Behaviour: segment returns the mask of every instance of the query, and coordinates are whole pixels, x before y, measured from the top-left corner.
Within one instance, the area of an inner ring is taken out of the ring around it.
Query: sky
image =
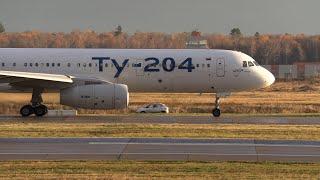
[[[113,31],[117,25],[121,25],[124,32],[133,33],[137,31],[150,32],[164,32],[168,33],[177,32],[189,32],[196,29],[202,32],[209,33],[220,33],[225,34],[229,33],[232,28],[237,27],[245,34],[250,35],[256,32],[264,33],[279,34],[286,33],[297,34],[302,33],[311,35],[316,34],[320,34],[320,0],[0,0],[0,22],[2,22],[8,32],[18,32],[31,30],[35,30],[49,32],[69,32],[73,30],[85,30],[90,29],[98,32]]]

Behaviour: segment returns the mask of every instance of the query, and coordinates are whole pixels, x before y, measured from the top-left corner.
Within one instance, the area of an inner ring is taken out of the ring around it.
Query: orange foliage
[[[98,33],[90,30],[84,31],[75,30],[70,33],[49,33],[34,31],[30,31],[18,33],[0,33],[0,48],[171,48],[178,49],[185,48],[185,44],[190,34],[188,33],[177,33],[169,34],[158,32],[137,32],[131,35],[126,33],[122,33],[116,36],[113,32],[108,32]],[[208,42],[209,47],[213,49],[222,49],[239,50],[252,56],[258,61],[263,64],[290,64],[299,61],[318,61],[320,54],[320,36],[308,36],[303,34],[293,35],[288,34],[280,35],[272,35],[268,34],[252,36],[233,37],[229,35],[215,34],[207,34],[203,36]]]

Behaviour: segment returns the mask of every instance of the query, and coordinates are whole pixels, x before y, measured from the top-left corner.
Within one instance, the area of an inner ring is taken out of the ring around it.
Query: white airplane
[[[252,58],[244,53],[227,50],[189,49],[28,49],[2,48],[0,52],[0,92],[32,92],[31,103],[22,107],[20,112],[23,117],[32,115],[41,116],[47,114],[47,107],[42,104],[42,93],[48,91],[55,91],[60,92],[60,104],[77,108],[100,109],[114,109],[127,108],[129,101],[129,92],[137,92],[212,93],[216,94],[215,106],[212,113],[215,117],[220,117],[219,99],[230,95],[230,93],[267,87],[274,83],[275,79],[271,72],[262,67]]]

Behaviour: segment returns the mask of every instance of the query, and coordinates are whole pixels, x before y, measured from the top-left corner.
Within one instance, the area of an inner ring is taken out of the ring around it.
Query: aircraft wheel
[[[221,113],[220,109],[216,108],[214,109],[213,109],[212,113],[214,117],[220,117]]]
[[[27,117],[34,113],[34,110],[32,106],[30,105],[26,105],[24,106],[20,109],[20,113],[22,116],[23,117]]]
[[[44,116],[48,111],[46,106],[42,105],[35,107],[34,110],[35,115],[39,117]]]

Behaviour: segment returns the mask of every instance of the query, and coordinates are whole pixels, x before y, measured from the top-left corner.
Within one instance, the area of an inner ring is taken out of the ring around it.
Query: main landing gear
[[[215,117],[219,117],[221,116],[220,103],[220,98],[225,97],[227,97],[231,95],[231,93],[226,92],[224,93],[216,93],[215,106],[215,107],[212,111],[213,116]]]
[[[34,114],[39,117],[43,116],[47,114],[48,110],[46,106],[41,104],[43,102],[41,94],[42,94],[43,90],[44,89],[33,89],[32,97],[31,101],[31,105],[27,105],[23,106],[20,110],[20,114],[24,117],[27,117],[33,114]]]

